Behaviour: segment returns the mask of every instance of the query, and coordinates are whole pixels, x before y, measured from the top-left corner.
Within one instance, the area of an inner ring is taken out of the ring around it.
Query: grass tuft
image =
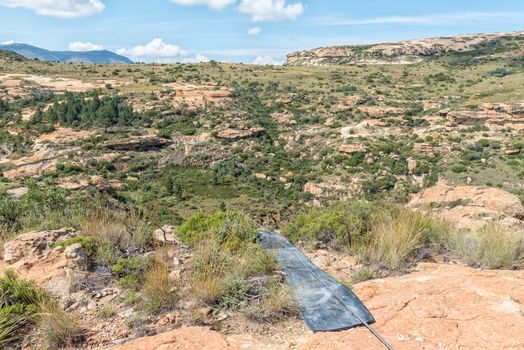
[[[146,310],[152,313],[157,313],[163,309],[168,309],[174,305],[177,295],[174,283],[170,278],[168,265],[162,261],[155,259],[146,270],[144,274],[144,282],[141,289],[142,299],[142,303]]]
[[[71,346],[79,342],[82,337],[83,333],[79,327],[75,319],[61,308],[58,302],[54,300],[46,300],[39,305],[40,312],[39,310],[37,325],[39,340],[47,349],[61,349],[65,347]]]
[[[458,232],[449,239],[449,249],[456,252],[460,256],[464,258],[469,265],[497,269],[512,269],[524,266],[524,234],[522,231],[494,224],[490,224],[476,231],[462,232]]]
[[[193,244],[195,249],[190,268],[190,276],[189,283],[194,294],[204,302],[214,304],[224,308],[235,308],[246,300],[250,287],[246,282],[247,278],[268,273],[274,270],[276,266],[275,259],[264,252],[256,240],[256,227],[249,217],[239,211],[226,211],[207,216],[203,214],[199,214],[188,220],[187,224],[183,225],[180,231],[183,239]]]

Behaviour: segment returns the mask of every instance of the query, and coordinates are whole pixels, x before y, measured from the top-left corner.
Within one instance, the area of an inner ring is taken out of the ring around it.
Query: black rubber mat
[[[260,231],[258,234],[261,244],[266,251],[275,254],[280,267],[286,275],[287,281],[294,294],[295,299],[303,317],[309,328],[313,331],[337,331],[352,328],[363,324],[361,319],[369,324],[376,322],[369,311],[356,295],[347,287],[337,281],[314,264],[299,250],[292,245],[282,236],[278,233],[273,231]]]

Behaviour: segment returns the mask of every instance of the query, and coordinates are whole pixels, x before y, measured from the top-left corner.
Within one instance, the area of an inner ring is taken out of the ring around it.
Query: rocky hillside
[[[504,35],[448,39],[447,48],[424,41],[408,49],[388,44],[377,57],[407,57],[417,64],[343,64],[329,67],[240,65],[213,62],[194,64],[83,65],[0,58],[0,348],[157,349],[309,349],[384,348],[364,329],[313,335],[300,318],[282,273],[256,241],[259,226],[276,228],[337,280],[351,286],[377,319],[376,328],[398,349],[522,349],[524,241],[524,47],[520,33]]]
[[[287,55],[286,65],[295,66],[321,66],[351,63],[376,64],[410,64],[420,62],[427,58],[441,56],[450,53],[464,52],[471,51],[483,46],[488,46],[501,41],[512,40],[524,37],[524,32],[508,32],[510,33],[477,34],[402,41],[397,43],[387,43],[371,45],[342,46],[324,47],[310,50],[294,52]]]

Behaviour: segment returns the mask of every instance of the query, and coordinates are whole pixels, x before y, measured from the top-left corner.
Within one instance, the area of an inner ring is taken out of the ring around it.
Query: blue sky
[[[349,0],[340,1],[330,0],[112,0],[0,0],[0,42],[22,42],[53,50],[82,50],[102,48],[121,53],[136,61],[161,62],[216,60],[250,63],[272,63],[283,62],[285,54],[292,51],[330,45],[372,43],[455,34],[524,30],[524,0]]]

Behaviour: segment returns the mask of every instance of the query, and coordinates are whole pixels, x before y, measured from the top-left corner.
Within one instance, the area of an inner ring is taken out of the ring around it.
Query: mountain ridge
[[[0,50],[5,50],[14,52],[28,59],[37,59],[43,61],[52,61],[78,63],[99,64],[132,64],[133,62],[128,58],[107,50],[89,51],[80,52],[74,51],[53,51],[22,43],[14,43],[12,44],[0,45]]]
[[[505,32],[482,34],[473,34],[406,40],[395,42],[361,45],[348,45],[328,46],[288,53],[285,65],[292,66],[325,66],[349,63],[382,64],[411,64],[420,62],[429,57],[440,56],[450,53],[471,51],[485,44],[518,38],[524,39],[524,30],[515,32]]]

